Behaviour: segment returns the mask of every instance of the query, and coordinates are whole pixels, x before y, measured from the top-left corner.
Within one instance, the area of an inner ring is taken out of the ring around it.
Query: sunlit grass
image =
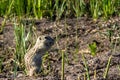
[[[2,21],[2,25],[0,27],[0,33],[3,31],[6,21],[11,12],[12,7],[14,3],[14,0],[12,0],[9,5],[8,9],[5,9],[6,8],[6,7],[2,8],[6,10],[5,11],[4,14],[3,17],[4,15],[4,20]],[[1,6],[3,5],[1,4],[0,4]],[[1,3],[2,3],[2,2],[1,1]]]
[[[115,0],[102,0],[102,8],[104,17],[107,18],[112,15],[115,11]]]
[[[80,17],[85,14],[85,9],[86,5],[84,1],[85,0],[75,0],[77,1],[73,1],[73,5],[74,3],[73,8],[75,12],[76,16],[76,17]]]
[[[94,18],[92,19],[97,19],[102,16],[103,17],[107,18],[112,16],[115,15],[119,15],[120,13],[120,1],[118,0],[90,0],[90,2],[84,2],[84,0],[75,0],[71,1],[67,0],[7,0],[9,1],[5,0],[1,0],[0,3],[0,16],[3,16],[7,14],[5,13],[10,10],[7,10],[10,8],[11,9],[10,11],[10,15],[14,14],[13,13],[17,15],[15,16],[20,16],[24,17],[28,16],[27,17],[31,16],[38,19],[41,19],[45,17],[45,18],[49,18],[53,19],[52,17],[56,16],[56,19],[60,19],[65,16],[70,17],[72,14],[74,17],[78,17],[86,15],[88,16],[92,16]],[[11,5],[12,4],[14,5]],[[9,6],[10,5],[12,6]]]
[[[15,30],[14,34],[15,34],[16,48],[15,56],[15,60],[17,64],[18,68],[20,68],[24,69],[24,55],[26,52],[26,45],[25,41],[26,43],[25,38],[25,29],[23,25],[17,26],[18,25],[14,25],[14,30]]]
[[[15,42],[16,47],[15,47],[14,62],[14,72],[16,76],[16,72],[19,71],[25,71],[24,58],[24,56],[26,52],[29,47],[28,45],[27,47],[27,41],[30,39],[31,35],[31,30],[29,30],[27,34],[25,31],[26,27],[25,29],[26,26],[21,23],[17,23],[17,20],[15,20],[14,23],[14,28]],[[30,26],[29,28],[31,28]]]
[[[98,0],[90,0],[90,11],[92,16],[95,22],[97,20],[101,13],[100,10],[100,6],[102,3]]]

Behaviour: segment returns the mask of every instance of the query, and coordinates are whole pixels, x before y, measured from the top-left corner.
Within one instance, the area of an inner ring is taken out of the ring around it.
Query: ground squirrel
[[[53,39],[49,36],[39,36],[37,39],[37,40],[34,46],[26,53],[24,57],[26,69],[27,71],[27,75],[32,76],[35,72],[35,74],[39,72],[41,67],[42,61],[42,57],[46,52],[47,51],[49,50],[54,43],[54,39]]]

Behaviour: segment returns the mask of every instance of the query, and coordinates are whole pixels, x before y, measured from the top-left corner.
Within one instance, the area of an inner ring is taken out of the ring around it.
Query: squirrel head
[[[52,46],[54,43],[54,39],[49,36],[39,36],[37,39],[36,44],[39,48],[45,50],[49,50]]]

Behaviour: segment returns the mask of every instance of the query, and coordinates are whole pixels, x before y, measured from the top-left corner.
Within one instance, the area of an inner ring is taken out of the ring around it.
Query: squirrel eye
[[[39,40],[41,40],[41,37],[39,37]]]

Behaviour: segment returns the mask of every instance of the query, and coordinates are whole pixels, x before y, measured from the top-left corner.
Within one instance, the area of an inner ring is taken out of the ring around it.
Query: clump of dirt
[[[11,72],[13,70],[13,66],[12,62],[7,62],[12,59],[13,59],[13,56],[15,47],[14,30],[13,25],[9,25],[5,26],[3,34],[0,34],[0,52],[4,59],[3,58],[3,63],[7,63],[3,67],[0,76],[1,79],[11,79],[16,78],[18,80],[31,80],[35,79],[40,80],[57,80],[61,79],[61,51],[65,51],[65,80],[75,80],[79,79],[83,80],[86,76],[85,77],[86,72],[85,67],[81,53],[82,55],[83,53],[87,62],[90,76],[91,80],[95,79],[98,80],[104,80],[103,76],[104,72],[105,72],[109,57],[112,55],[111,63],[110,66],[107,77],[107,80],[119,80],[120,78],[120,72],[119,68],[120,60],[120,40],[118,34],[120,34],[120,19],[118,18],[114,18],[107,21],[103,21],[99,20],[95,22],[90,19],[83,17],[84,18],[74,19],[75,18],[71,19],[62,20],[58,22],[54,22],[46,20],[39,20],[35,21],[35,32],[37,36],[42,35],[49,35],[55,38],[56,38],[56,43],[49,52],[48,51],[49,55],[43,64],[43,72],[42,72],[36,77],[29,77],[24,74],[24,72],[20,73],[20,71],[17,72],[17,76],[15,78],[14,76]],[[97,55],[93,57],[90,53],[89,44],[94,43],[92,42],[96,42],[97,46]],[[108,34],[112,33],[112,35]],[[113,32],[108,32],[111,31]],[[3,48],[4,45],[4,50]]]

